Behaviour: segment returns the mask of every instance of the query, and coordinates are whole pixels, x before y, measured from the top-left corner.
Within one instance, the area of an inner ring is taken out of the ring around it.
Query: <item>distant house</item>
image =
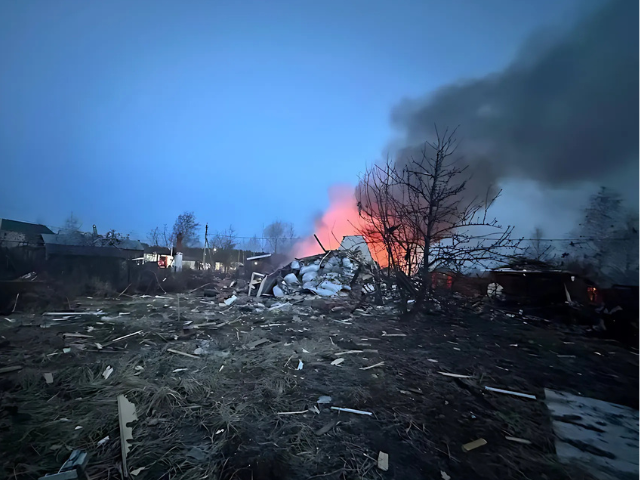
[[[144,248],[144,252],[143,263],[157,263],[159,268],[167,268],[171,266],[173,262],[173,256],[170,248],[158,246],[148,246],[143,244]]]
[[[140,241],[127,239],[118,239],[77,232],[66,234],[42,234],[41,236],[44,242],[47,258],[54,256],[81,256],[104,257],[112,257],[126,259],[132,259],[144,255],[144,248]]]
[[[576,301],[583,304],[595,303],[599,301],[598,290],[593,282],[573,272],[562,270],[538,261],[519,261],[491,270],[491,277],[492,281],[502,286],[505,297],[522,303],[543,304],[562,304],[568,301]]]
[[[7,248],[12,248],[22,246],[43,246],[42,234],[54,234],[49,228],[43,225],[24,222],[6,219],[0,219],[0,246]]]
[[[131,282],[130,274],[131,260],[143,257],[144,253],[144,248],[140,241],[86,233],[75,232],[67,234],[42,234],[46,256],[46,269],[52,275],[79,284],[97,280],[108,283],[114,286],[125,286]]]

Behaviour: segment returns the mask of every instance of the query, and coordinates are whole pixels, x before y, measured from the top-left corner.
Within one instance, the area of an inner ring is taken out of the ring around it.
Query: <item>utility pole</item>
[[[205,239],[203,249],[203,253],[202,268],[204,271],[205,267],[205,257],[206,249],[208,245],[208,241],[207,237],[208,233],[208,224],[206,224],[205,229]]]

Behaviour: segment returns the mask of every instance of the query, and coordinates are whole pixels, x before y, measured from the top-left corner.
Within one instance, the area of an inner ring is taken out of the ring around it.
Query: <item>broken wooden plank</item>
[[[388,471],[389,465],[389,457],[387,453],[380,451],[378,457],[377,464],[378,468],[384,471]]]
[[[367,367],[363,367],[359,369],[361,370],[367,370],[384,365],[384,361],[382,361],[380,362],[375,364]]]
[[[20,366],[8,366],[10,367],[6,367],[0,368],[0,374],[13,372],[16,371],[20,370],[24,367]]]
[[[474,449],[478,448],[487,444],[486,440],[482,438],[481,438],[471,442],[467,443],[462,446],[462,450],[465,452],[468,452]]]
[[[407,335],[403,333],[391,333],[389,334],[384,331],[383,331],[381,336],[386,337],[406,337]]]
[[[136,408],[135,405],[128,400],[125,395],[118,395],[117,399],[118,409],[121,449],[123,473],[125,477],[129,476],[127,465],[127,456],[131,446],[128,442],[133,439],[132,428],[129,424],[137,420]]]
[[[172,353],[181,355],[192,358],[198,359],[202,358],[188,353],[187,353],[172,349],[167,349],[167,351]]]
[[[138,335],[143,333],[143,330],[139,330],[130,334],[128,334],[110,341],[102,345],[103,347],[120,341],[129,338],[133,336]]]
[[[472,376],[466,375],[457,374],[439,371],[438,373],[444,376],[446,376],[456,378],[463,378],[467,379],[469,378],[473,378]]]
[[[378,350],[374,349],[365,349],[363,350],[352,350],[334,353],[334,356],[339,357],[343,355],[349,354],[366,353],[378,353]]]
[[[332,406],[331,409],[333,410],[351,413],[365,415],[371,416],[372,414],[371,412],[363,411],[349,408],[335,407]]]
[[[504,436],[506,440],[518,443],[527,445],[531,445],[532,442],[528,440],[515,437],[508,436]]]
[[[486,386],[485,389],[489,391],[490,391],[512,395],[530,399],[535,400],[537,399],[535,395],[528,394],[511,391],[500,389],[495,388]]]
[[[82,334],[76,333],[64,333],[62,334],[63,338],[93,338],[93,336],[89,335]]]
[[[46,312],[42,314],[45,316],[65,316],[86,315],[105,315],[105,313],[99,310],[100,311],[90,312],[92,311],[86,312]]]

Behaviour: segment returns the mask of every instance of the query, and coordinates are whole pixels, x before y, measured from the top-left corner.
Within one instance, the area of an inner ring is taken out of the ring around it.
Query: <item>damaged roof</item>
[[[366,262],[373,262],[373,259],[367,243],[365,239],[362,235],[351,235],[349,236],[344,236],[339,249],[342,250],[347,250],[354,253],[359,253],[362,255],[362,259]]]
[[[20,233],[27,235],[52,234],[54,233],[47,227],[43,225],[24,222],[7,219],[0,219],[0,230],[4,231],[8,231]]]
[[[130,258],[138,255],[145,251],[142,243],[136,240],[107,238],[101,236],[97,236],[77,232],[69,234],[43,234],[42,237],[44,242],[47,255],[69,255],[92,256],[104,256],[126,258]]]

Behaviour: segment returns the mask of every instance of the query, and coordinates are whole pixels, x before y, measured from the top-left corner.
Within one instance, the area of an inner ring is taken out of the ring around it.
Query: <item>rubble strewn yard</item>
[[[123,395],[137,408],[126,465],[132,477],[148,479],[374,479],[378,478],[491,479],[587,479],[591,473],[557,459],[551,417],[544,402],[546,388],[638,408],[638,352],[611,341],[586,337],[580,328],[502,312],[486,302],[480,305],[452,296],[442,298],[428,314],[404,319],[393,306],[359,308],[351,297],[301,296],[295,300],[247,297],[245,286],[230,306],[203,294],[203,289],[187,294],[137,295],[106,299],[80,298],[72,311],[58,315],[16,314],[0,319],[0,368],[19,367],[0,374],[0,413],[2,477],[16,479],[34,479],[57,471],[73,449],[85,449],[89,454],[87,472],[92,479],[122,478],[122,456],[117,396]],[[489,390],[485,387],[525,394],[521,396]]]

